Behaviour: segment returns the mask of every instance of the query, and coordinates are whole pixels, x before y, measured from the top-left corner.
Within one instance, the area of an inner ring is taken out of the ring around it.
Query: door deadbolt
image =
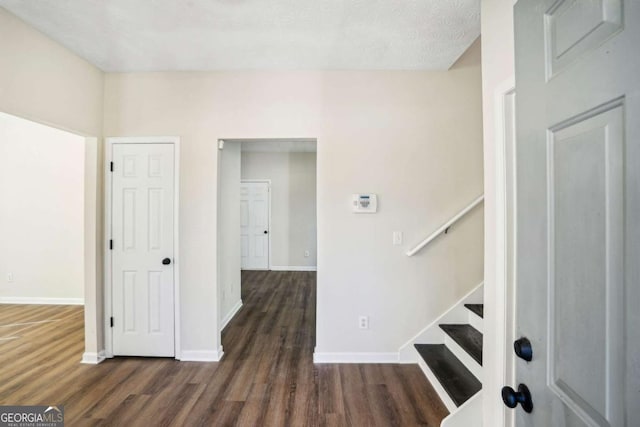
[[[516,355],[522,359],[528,362],[532,361],[532,346],[530,340],[525,337],[521,337],[514,342],[514,350]]]

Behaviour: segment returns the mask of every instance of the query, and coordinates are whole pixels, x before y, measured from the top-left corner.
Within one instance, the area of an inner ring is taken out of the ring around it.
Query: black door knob
[[[522,359],[528,362],[532,360],[532,349],[531,342],[525,337],[521,337],[514,342],[514,350],[516,355]]]
[[[169,258],[164,258],[162,261],[163,266],[164,265],[168,265],[171,264],[171,259]]]
[[[518,387],[518,393],[512,387],[506,386],[502,388],[502,399],[505,405],[510,408],[515,408],[519,402],[526,413],[531,413],[533,409],[533,405],[531,395],[529,390],[527,386],[521,383]]]
[[[266,230],[265,229],[264,234],[268,234],[268,231]]]

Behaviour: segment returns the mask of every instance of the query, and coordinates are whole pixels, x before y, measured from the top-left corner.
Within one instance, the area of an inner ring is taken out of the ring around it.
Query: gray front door
[[[533,349],[533,361],[516,360],[516,382],[528,385],[533,401],[533,412],[527,413],[518,406],[516,420],[517,427],[614,426],[640,426],[640,0],[519,0],[515,7],[517,118],[517,278],[516,333],[529,339]]]

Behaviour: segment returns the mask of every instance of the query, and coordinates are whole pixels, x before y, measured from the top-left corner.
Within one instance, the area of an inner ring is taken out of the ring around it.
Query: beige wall
[[[316,153],[242,152],[242,179],[271,179],[271,243],[270,264],[276,269],[284,267],[313,267],[317,266],[316,191]],[[304,256],[304,251],[309,251],[309,257]]]
[[[496,236],[499,232],[498,226],[503,227],[504,223],[497,223],[498,212],[496,210],[496,160],[497,154],[496,150],[495,97],[497,89],[514,76],[513,0],[483,0],[481,4],[483,112],[484,120],[484,168],[485,204],[485,323],[483,366],[484,425],[501,426],[504,422],[504,407],[500,399],[500,390],[503,385],[504,359],[502,337],[498,337],[495,332],[504,321],[504,317],[498,311],[504,307],[497,304],[504,300],[504,291],[496,288],[496,268],[497,256]]]
[[[0,7],[0,111],[89,137],[85,147],[85,211],[84,216],[85,234],[85,340],[86,352],[90,357],[97,357],[97,352],[103,347],[102,326],[102,273],[100,263],[102,258],[101,203],[102,198],[100,177],[103,173],[98,173],[102,150],[98,138],[102,135],[103,73],[98,69],[24,23],[4,9]]]
[[[451,233],[414,258],[407,258],[403,253],[482,192],[482,140],[479,43],[449,72],[229,72],[108,74],[105,82],[105,132],[106,136],[178,135],[182,142],[181,164],[180,228],[183,350],[214,351],[219,347],[216,278],[216,233],[217,139],[318,137],[318,271],[317,351],[321,353],[395,353],[403,343],[482,280],[482,213],[478,210],[461,222]],[[375,215],[354,215],[350,210],[350,195],[357,192],[378,192],[381,210]],[[371,329],[365,332],[357,328],[358,315],[370,315]],[[392,231],[403,230],[406,241],[403,246],[392,246]]]
[[[103,73],[97,68],[40,33],[4,9],[0,7],[0,110],[11,114],[88,136],[100,136],[102,129],[102,109]]]
[[[51,303],[83,303],[84,268],[82,261],[84,257],[84,151],[85,141],[83,137],[12,116],[0,112],[0,198],[2,202],[0,212],[0,289],[0,302]],[[13,276],[13,283],[5,280],[10,272]]]
[[[405,251],[425,237],[482,193],[481,84],[479,45],[478,41],[451,70],[446,72],[339,74],[325,87],[323,116],[325,127],[318,145],[318,326],[316,351],[328,359],[342,359],[341,353],[378,353],[383,359],[385,354],[392,353],[482,280],[482,209],[475,210],[448,233],[414,257],[406,258]],[[355,215],[350,210],[350,194],[370,192],[378,194],[378,213],[374,215]],[[403,231],[405,241],[402,246],[392,246],[392,231]],[[369,316],[370,330],[359,330],[357,320],[359,315]]]
[[[226,72],[185,73],[164,73],[107,74],[105,89],[105,136],[177,135],[181,137],[180,225],[182,330],[181,335],[183,351],[209,352],[214,355],[220,346],[219,333],[216,280],[218,274],[215,263],[217,257],[216,232],[218,199],[216,195],[217,181],[217,139],[264,138],[316,135],[320,130],[320,114],[322,73]]]

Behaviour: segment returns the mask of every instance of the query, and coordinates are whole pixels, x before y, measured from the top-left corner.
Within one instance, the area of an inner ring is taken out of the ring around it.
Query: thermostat
[[[352,202],[353,204],[353,213],[377,213],[377,194],[354,194]]]

